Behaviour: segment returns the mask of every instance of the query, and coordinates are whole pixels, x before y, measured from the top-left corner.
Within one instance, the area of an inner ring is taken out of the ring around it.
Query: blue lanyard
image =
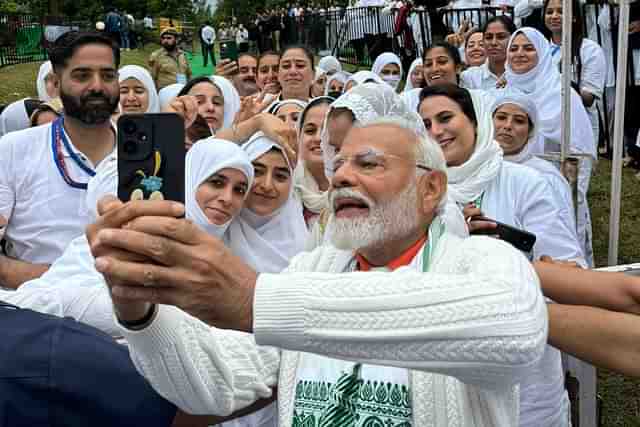
[[[95,176],[95,172],[81,161],[72,149],[67,139],[63,128],[64,118],[61,117],[52,123],[52,149],[54,161],[61,176],[66,183],[73,188],[82,189],[86,190],[88,186],[87,183],[80,183],[73,180],[70,176],[67,169],[61,147],[61,143],[69,154],[74,163],[77,165],[86,173],[91,177]]]

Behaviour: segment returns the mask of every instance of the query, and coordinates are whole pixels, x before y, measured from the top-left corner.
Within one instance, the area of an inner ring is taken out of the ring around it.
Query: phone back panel
[[[133,198],[151,199],[158,198],[159,192],[163,199],[176,201],[184,203],[185,155],[185,134],[183,118],[174,113],[153,113],[151,114],[126,114],[121,116],[118,121],[118,198],[123,201],[129,201]]]

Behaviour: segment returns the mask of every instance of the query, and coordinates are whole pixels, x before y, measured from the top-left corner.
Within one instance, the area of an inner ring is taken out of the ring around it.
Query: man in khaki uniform
[[[149,62],[150,71],[158,91],[163,88],[171,84],[178,83],[184,84],[190,79],[192,74],[190,66],[183,51],[177,47],[177,41],[178,33],[176,29],[170,27],[163,30],[160,35],[162,48],[155,51],[150,55]]]

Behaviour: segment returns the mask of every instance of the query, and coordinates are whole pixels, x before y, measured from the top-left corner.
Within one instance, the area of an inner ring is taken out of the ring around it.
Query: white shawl
[[[412,63],[407,74],[406,79],[405,87],[404,88],[403,93],[405,93],[417,88],[414,87],[412,82],[411,79],[411,75],[417,66],[422,66],[423,62],[422,58],[416,58]]]
[[[161,111],[165,109],[177,96],[185,85],[179,83],[175,83],[161,89],[158,94],[159,98],[160,107]]]
[[[223,77],[214,75],[209,77],[212,81],[220,90],[224,99],[224,112],[222,128],[231,128],[236,115],[240,109],[241,99],[236,89],[230,81]]]
[[[519,90],[532,99],[536,104],[538,112],[539,122],[538,131],[546,139],[557,143],[561,142],[562,114],[561,77],[558,69],[554,66],[549,42],[539,31],[529,27],[525,27],[516,31],[511,37],[507,50],[509,50],[514,38],[520,34],[524,34],[535,47],[538,58],[538,63],[534,68],[523,74],[515,73],[508,61],[505,65],[505,78],[507,82],[506,89]],[[589,117],[578,94],[571,88],[571,148],[582,153],[590,154],[595,160],[597,157],[595,141]],[[544,147],[539,147],[539,151]]]
[[[487,100],[487,92],[469,90],[473,101],[477,122],[477,130],[475,148],[469,159],[460,166],[448,167],[449,185],[449,194],[454,201],[462,205],[472,202],[479,198],[489,185],[497,176],[502,165],[503,157],[502,149],[494,139],[494,131],[491,110],[493,99]]]
[[[36,84],[37,88],[38,97],[41,101],[46,102],[50,101],[52,99],[49,95],[46,88],[46,79],[49,74],[53,72],[51,61],[47,61],[42,63],[39,69],[37,80]]]

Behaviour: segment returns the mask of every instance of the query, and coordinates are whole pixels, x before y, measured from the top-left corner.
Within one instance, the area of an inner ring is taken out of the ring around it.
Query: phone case
[[[531,252],[536,241],[536,235],[530,232],[516,228],[512,226],[487,218],[477,218],[484,220],[493,222],[497,225],[496,229],[488,230],[479,230],[472,233],[475,235],[497,235],[500,239],[509,243],[517,249],[526,253]]]
[[[157,114],[125,114],[120,117],[117,124],[118,144],[118,198],[123,201],[147,199],[152,200],[163,199],[184,203],[185,151],[185,137],[184,122],[182,118],[176,114],[170,113],[159,113]]]
[[[220,49],[220,55],[221,59],[229,59],[233,61],[238,61],[238,50],[236,42],[232,41],[225,41],[221,42]]]

